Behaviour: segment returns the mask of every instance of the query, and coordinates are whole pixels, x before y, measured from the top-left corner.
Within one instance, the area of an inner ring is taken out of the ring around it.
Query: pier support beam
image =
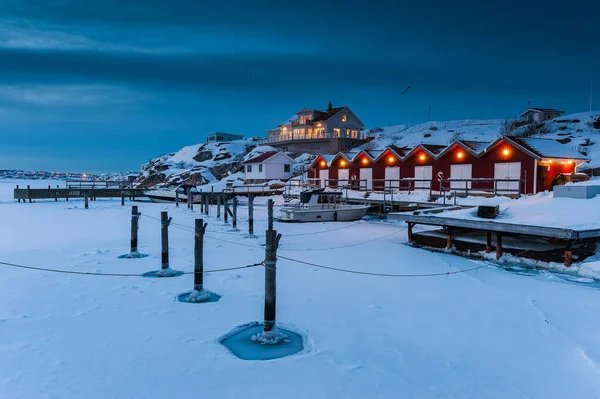
[[[486,253],[491,253],[492,249],[492,233],[491,231],[487,231],[486,234]]]
[[[567,243],[566,245],[565,254],[564,266],[568,267],[572,266],[573,260],[572,256],[573,256],[571,243]]]
[[[502,244],[502,234],[499,232],[497,232],[496,235],[496,259],[498,260],[502,257],[503,253]]]
[[[451,251],[452,249],[452,233],[451,228],[447,227],[444,228],[444,229],[446,233],[446,251]]]

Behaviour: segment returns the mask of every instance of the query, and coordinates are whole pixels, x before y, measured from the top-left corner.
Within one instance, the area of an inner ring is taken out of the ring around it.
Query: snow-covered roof
[[[550,139],[526,138],[522,138],[508,137],[507,141],[512,142],[534,154],[539,158],[553,158],[568,159],[587,160],[587,157],[576,151],[574,148],[567,145],[561,144],[554,140]]]
[[[529,108],[524,112],[523,113],[519,115],[522,116],[530,112],[543,113],[561,114],[561,115],[565,113],[566,112],[561,110],[550,108]]]

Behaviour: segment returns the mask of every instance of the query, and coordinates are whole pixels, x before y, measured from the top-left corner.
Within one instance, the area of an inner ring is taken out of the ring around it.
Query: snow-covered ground
[[[300,355],[273,361],[243,361],[234,357],[216,340],[239,324],[262,319],[264,271],[261,267],[205,275],[205,287],[223,296],[219,302],[199,305],[176,303],[173,296],[192,288],[191,275],[168,279],[67,275],[0,266],[0,398],[271,398],[591,398],[600,397],[600,290],[583,278],[578,282],[551,273],[518,274],[497,268],[492,264],[407,246],[403,224],[363,221],[356,223],[277,224],[276,229],[283,234],[279,256],[341,268],[393,274],[429,274],[484,267],[476,271],[436,277],[378,277],[329,271],[281,259],[278,263],[278,320],[290,328],[306,335],[309,350]],[[129,251],[130,202],[123,208],[118,200],[97,200],[85,211],[81,201],[52,201],[27,204],[11,202],[14,181],[0,182],[0,261],[65,270],[125,273],[139,273],[160,268],[159,222],[143,216],[140,221],[140,250],[151,255],[146,259],[121,260],[116,257]],[[265,198],[259,198],[255,209],[257,238],[244,238],[246,207],[240,209],[239,233],[210,216],[205,246],[205,270],[245,265],[263,260],[266,219]],[[170,230],[171,266],[176,269],[192,271],[193,233],[173,226]],[[168,204],[137,203],[143,215],[156,217],[166,209],[175,223],[191,226],[199,212]],[[600,209],[593,210],[590,219],[598,219]],[[32,182],[32,187],[48,185],[44,182]]]

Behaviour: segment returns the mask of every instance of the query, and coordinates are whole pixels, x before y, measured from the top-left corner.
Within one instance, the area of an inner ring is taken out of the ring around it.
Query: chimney
[[[328,110],[329,112],[332,111],[332,105],[331,101],[329,101],[328,106]]]

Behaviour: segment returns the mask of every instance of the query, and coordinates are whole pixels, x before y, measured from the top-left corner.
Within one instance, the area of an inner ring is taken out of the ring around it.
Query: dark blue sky
[[[600,2],[594,1],[427,1],[250,1],[162,1],[0,0],[0,169],[9,168],[94,172],[138,169],[140,164],[155,156],[203,141],[207,132],[216,130],[263,136],[264,130],[275,126],[302,107],[325,108],[329,99],[336,105],[349,105],[368,127],[427,121],[428,107],[432,106],[432,120],[515,117],[531,101],[531,106],[555,107],[571,112],[588,111],[590,80],[600,87]],[[403,96],[399,95],[409,84],[413,88]],[[600,104],[600,89],[595,96]]]

